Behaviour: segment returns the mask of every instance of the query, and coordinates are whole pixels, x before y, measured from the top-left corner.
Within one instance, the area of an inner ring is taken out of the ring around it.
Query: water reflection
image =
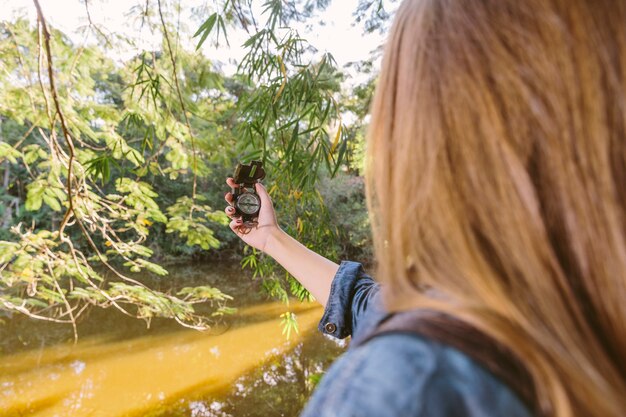
[[[144,415],[145,411],[161,408],[187,395],[196,396],[224,392],[235,383],[240,397],[247,397],[254,388],[246,385],[246,375],[265,361],[272,361],[272,366],[261,375],[264,383],[270,387],[276,385],[280,379],[301,384],[306,392],[306,375],[302,373],[303,367],[296,355],[282,355],[298,345],[302,337],[293,337],[291,341],[284,340],[276,347],[276,341],[281,339],[281,331],[275,318],[231,329],[218,336],[186,331],[111,343],[90,341],[86,344],[68,345],[4,357],[0,361],[0,408],[6,416],[24,414],[42,416],[68,415],[113,416]],[[307,304],[292,305],[292,310],[297,314],[302,335],[307,335],[315,327],[320,316],[320,309]],[[196,401],[190,404],[190,415],[210,415],[209,410],[217,412],[217,406]],[[255,314],[266,315],[270,312],[285,307],[275,303],[254,307]]]
[[[319,372],[335,353],[329,346],[319,351],[320,341],[303,343],[304,338],[312,338],[322,310],[314,304],[292,304],[290,309],[297,314],[301,333],[289,341],[285,340],[275,317],[286,308],[278,303],[267,303],[262,305],[242,309],[241,316],[255,319],[243,321],[219,335],[209,335],[192,331],[180,331],[126,340],[110,340],[95,338],[80,341],[78,345],[64,344],[0,357],[0,415],[59,416],[240,416],[271,415],[271,408],[281,406],[273,415],[296,415],[311,387],[310,374]],[[280,392],[276,392],[276,385],[281,385]],[[312,358],[318,354],[325,358]]]

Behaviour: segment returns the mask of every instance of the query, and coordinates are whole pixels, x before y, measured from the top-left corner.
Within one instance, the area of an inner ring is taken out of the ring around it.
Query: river
[[[167,320],[154,320],[148,330],[144,322],[129,318],[112,309],[94,309],[78,324],[79,341],[74,345],[71,327],[39,322],[17,316],[0,320],[0,416],[71,417],[214,417],[297,416],[322,373],[343,350],[345,346],[323,336],[315,329],[323,311],[318,304],[291,302],[289,306],[268,299],[259,292],[260,283],[251,279],[249,272],[241,270],[239,265],[205,264],[179,264],[168,268],[171,274],[150,283],[161,289],[192,285],[212,285],[236,298],[228,305],[238,308],[238,312],[207,332],[184,329]],[[282,334],[279,315],[288,309],[297,315],[300,331],[288,340]]]

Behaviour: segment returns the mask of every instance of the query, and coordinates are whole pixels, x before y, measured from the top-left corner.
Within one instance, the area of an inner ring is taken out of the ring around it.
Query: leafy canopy
[[[346,125],[343,115],[348,110],[363,120],[367,111],[341,96],[342,74],[331,54],[311,54],[312,47],[290,24],[305,20],[328,5],[328,0],[264,1],[261,15],[254,14],[251,0],[219,0],[195,33],[198,49],[206,42],[227,42],[230,30],[246,30],[245,55],[233,77],[226,77],[198,52],[187,50],[180,43],[177,5],[158,0],[130,10],[150,29],[162,33],[163,45],[157,50],[140,50],[120,67],[103,52],[117,40],[91,21],[86,30],[98,39],[97,44],[76,44],[48,23],[38,1],[33,1],[38,13],[36,25],[24,19],[0,23],[0,178],[1,220],[4,229],[0,234],[0,310],[22,313],[34,318],[74,324],[89,306],[109,307],[150,322],[153,317],[172,318],[184,326],[200,329],[208,327],[213,317],[232,312],[225,304],[231,298],[214,287],[202,286],[157,291],[146,284],[142,274],[168,275],[165,266],[154,257],[155,236],[172,236],[169,240],[205,251],[217,251],[225,242],[218,237],[228,220],[209,186],[225,176],[237,160],[262,159],[271,175],[269,189],[288,231],[328,256],[337,256],[339,232],[316,186],[321,175],[334,176],[342,169],[350,172],[363,124]],[[242,263],[264,279],[265,290],[287,302],[289,293],[302,299],[310,296],[289,274],[281,276],[271,260],[246,247]],[[356,13],[356,20],[383,16],[380,5],[362,1]],[[291,313],[282,316],[287,329],[296,329]],[[198,313],[196,304],[208,306]]]

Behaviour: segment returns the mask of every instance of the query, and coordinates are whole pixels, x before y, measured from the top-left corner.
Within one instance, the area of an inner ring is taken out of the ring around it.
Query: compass
[[[239,163],[236,168],[233,177],[234,182],[240,186],[232,189],[233,198],[233,205],[235,208],[235,215],[240,216],[245,226],[251,227],[257,224],[256,220],[260,211],[261,205],[261,200],[255,190],[255,184],[266,176],[261,161],[253,161],[248,165]]]
[[[256,193],[250,192],[245,192],[241,194],[235,203],[235,208],[242,212],[244,214],[250,215],[254,215],[258,213],[260,209],[261,204],[260,199]]]

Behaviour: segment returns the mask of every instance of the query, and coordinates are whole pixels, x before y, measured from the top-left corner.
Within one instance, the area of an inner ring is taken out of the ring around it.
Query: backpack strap
[[[484,367],[503,382],[516,393],[534,415],[538,415],[538,410],[534,384],[530,374],[521,361],[514,356],[509,350],[488,336],[464,322],[449,315],[429,310],[413,310],[390,315],[384,320],[369,334],[356,342],[356,346],[360,346],[377,337],[392,333],[400,333],[417,335],[454,348],[464,353]]]

